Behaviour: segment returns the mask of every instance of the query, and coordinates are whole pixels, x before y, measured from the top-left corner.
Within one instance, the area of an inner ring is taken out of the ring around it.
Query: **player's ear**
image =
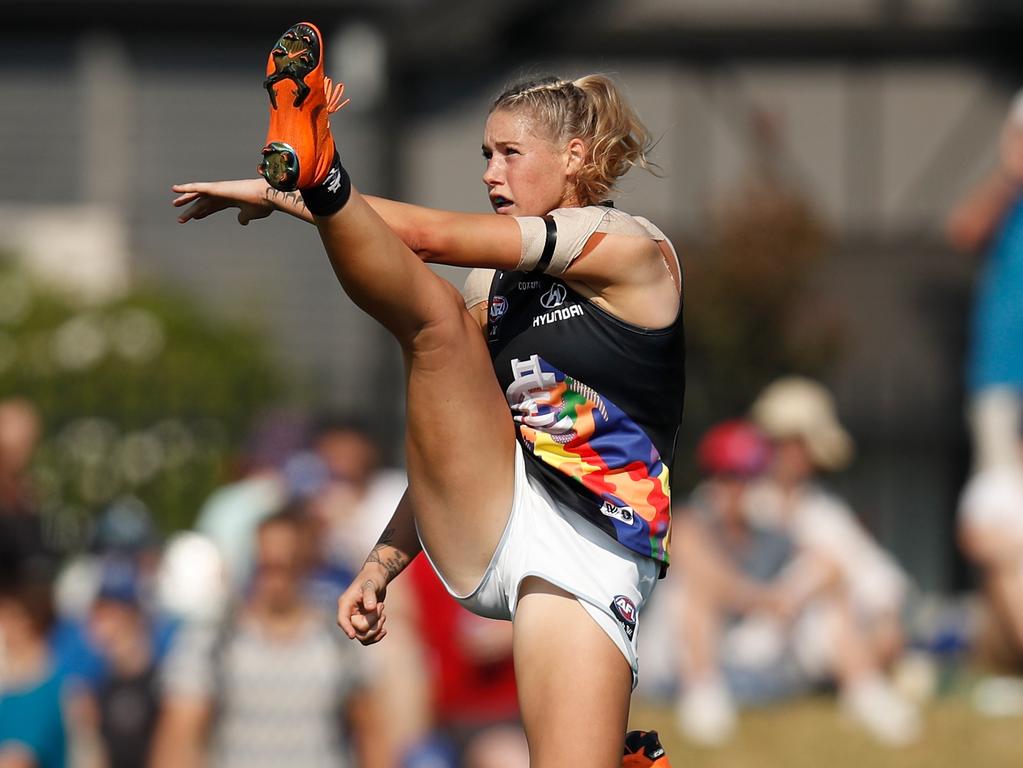
[[[566,168],[568,175],[573,176],[577,175],[580,171],[585,163],[587,151],[586,145],[581,138],[575,137],[568,141],[565,149],[566,161]]]

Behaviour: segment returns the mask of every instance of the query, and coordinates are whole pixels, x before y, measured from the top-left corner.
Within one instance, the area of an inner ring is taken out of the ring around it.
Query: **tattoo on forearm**
[[[387,528],[381,535],[377,543],[366,559],[366,563],[377,563],[383,566],[387,574],[389,580],[394,579],[409,562],[409,556],[392,545],[395,533],[395,528]],[[386,549],[392,550],[381,559],[381,552]]]
[[[306,208],[304,201],[299,192],[284,192],[273,187],[269,187],[266,192],[266,199],[270,201],[297,208],[304,211]]]

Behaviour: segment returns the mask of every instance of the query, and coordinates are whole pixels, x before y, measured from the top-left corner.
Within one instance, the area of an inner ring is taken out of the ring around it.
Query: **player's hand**
[[[268,217],[275,209],[266,197],[267,183],[259,178],[235,181],[197,182],[173,185],[172,190],[180,195],[173,200],[173,205],[179,208],[188,206],[178,217],[179,223],[202,219],[212,214],[231,208],[238,208],[238,222],[246,226],[251,220]]]
[[[387,579],[385,570],[374,563],[367,563],[338,600],[337,624],[350,639],[356,639],[364,645],[368,645],[378,642],[386,636],[384,607]]]

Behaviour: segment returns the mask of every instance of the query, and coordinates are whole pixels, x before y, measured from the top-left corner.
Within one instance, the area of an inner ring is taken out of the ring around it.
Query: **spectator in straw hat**
[[[901,615],[910,584],[892,557],[867,533],[846,503],[820,484],[817,474],[845,468],[853,458],[853,441],[838,420],[832,395],[822,385],[806,378],[791,377],[775,381],[762,392],[752,407],[752,419],[772,440],[773,458],[766,476],[748,492],[746,514],[759,525],[777,527],[789,533],[801,553],[798,568],[788,572],[780,610],[792,617],[796,656],[803,668],[811,677],[834,678],[840,686],[843,704],[852,716],[882,742],[900,746],[915,739],[919,729],[917,710],[888,684],[885,673],[900,657],[903,643]]]

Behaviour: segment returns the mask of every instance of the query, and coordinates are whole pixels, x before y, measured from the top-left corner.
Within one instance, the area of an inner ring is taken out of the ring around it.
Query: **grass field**
[[[829,697],[809,698],[768,708],[743,712],[735,740],[718,750],[693,747],[678,735],[671,707],[637,700],[633,702],[631,727],[657,730],[675,768],[1023,768],[1023,717],[985,718],[975,713],[966,695],[949,695],[936,700],[926,708],[924,736],[918,744],[902,749],[892,749],[879,746],[843,716],[834,699]]]

